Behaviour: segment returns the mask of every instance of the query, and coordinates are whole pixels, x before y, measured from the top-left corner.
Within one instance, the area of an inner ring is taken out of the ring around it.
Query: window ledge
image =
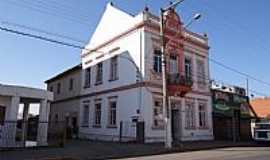
[[[162,76],[162,72],[158,72],[154,70],[153,73],[159,76]]]
[[[208,130],[210,128],[206,126],[202,126],[204,127],[198,127],[198,129],[203,130]]]
[[[101,128],[101,125],[96,124],[91,127],[95,128]]]
[[[111,82],[114,81],[119,80],[118,76],[117,78],[111,78],[107,81]]]
[[[152,128],[151,126],[152,130],[164,130],[165,127],[163,126],[152,126]]]
[[[86,85],[85,84],[84,89],[86,89],[90,88],[90,85]]]
[[[101,81],[99,81],[95,83],[96,87],[98,85],[100,85],[104,82]]]
[[[81,125],[82,128],[88,128],[90,126],[88,125]]]
[[[117,126],[115,125],[108,125],[107,128],[117,128]]]
[[[195,127],[185,127],[186,130],[195,130],[197,128]]]

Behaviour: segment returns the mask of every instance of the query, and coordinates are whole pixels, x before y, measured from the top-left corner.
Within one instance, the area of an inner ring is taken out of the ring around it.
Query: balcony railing
[[[177,85],[188,86],[192,86],[193,82],[191,78],[192,77],[185,76],[178,73],[174,74],[168,74],[167,77],[168,77],[167,80],[168,85]]]
[[[192,89],[193,82],[191,78],[192,77],[182,75],[178,73],[179,74],[171,74],[167,75],[167,84],[168,94],[172,96],[179,95],[182,97],[187,93],[191,91]]]

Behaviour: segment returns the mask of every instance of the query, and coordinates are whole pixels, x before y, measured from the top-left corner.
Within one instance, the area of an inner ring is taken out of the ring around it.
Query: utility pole
[[[168,107],[167,87],[166,80],[167,82],[166,73],[166,58],[165,47],[166,49],[164,38],[164,13],[174,8],[179,4],[185,0],[179,0],[169,5],[168,7],[160,9],[160,30],[161,46],[161,50],[162,76],[162,86],[163,100],[163,114],[165,129],[165,147],[167,148],[171,148],[172,146],[172,142],[171,123],[171,117],[170,112],[171,114],[170,103]]]
[[[248,98],[249,96],[249,80],[250,79],[246,78],[246,94]]]
[[[171,137],[169,137],[169,121],[170,121],[167,108],[168,104],[167,99],[167,87],[166,78],[166,62],[165,49],[164,32],[164,12],[165,12],[161,7],[160,12],[160,29],[161,47],[161,53],[162,71],[162,84],[163,102],[163,112],[165,135],[165,148],[171,148],[172,146]]]

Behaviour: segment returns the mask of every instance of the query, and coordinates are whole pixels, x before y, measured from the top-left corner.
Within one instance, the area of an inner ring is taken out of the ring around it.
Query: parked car
[[[270,122],[260,122],[255,124],[254,133],[254,140],[257,141],[261,141],[266,142],[266,141],[270,142]]]

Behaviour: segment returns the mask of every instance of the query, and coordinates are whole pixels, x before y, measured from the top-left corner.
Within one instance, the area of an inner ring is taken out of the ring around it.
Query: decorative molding
[[[140,82],[131,84],[118,87],[97,92],[93,92],[88,94],[81,95],[67,98],[61,100],[53,101],[52,104],[63,102],[71,100],[74,100],[82,98],[92,97],[104,94],[112,93],[117,92],[133,89],[140,87],[150,87],[162,89],[162,85],[157,83],[155,83],[148,81],[143,81],[145,82]],[[211,96],[211,93],[209,92],[191,91],[190,93],[202,95],[207,96]],[[162,93],[160,92],[152,92],[153,94],[162,95]]]

